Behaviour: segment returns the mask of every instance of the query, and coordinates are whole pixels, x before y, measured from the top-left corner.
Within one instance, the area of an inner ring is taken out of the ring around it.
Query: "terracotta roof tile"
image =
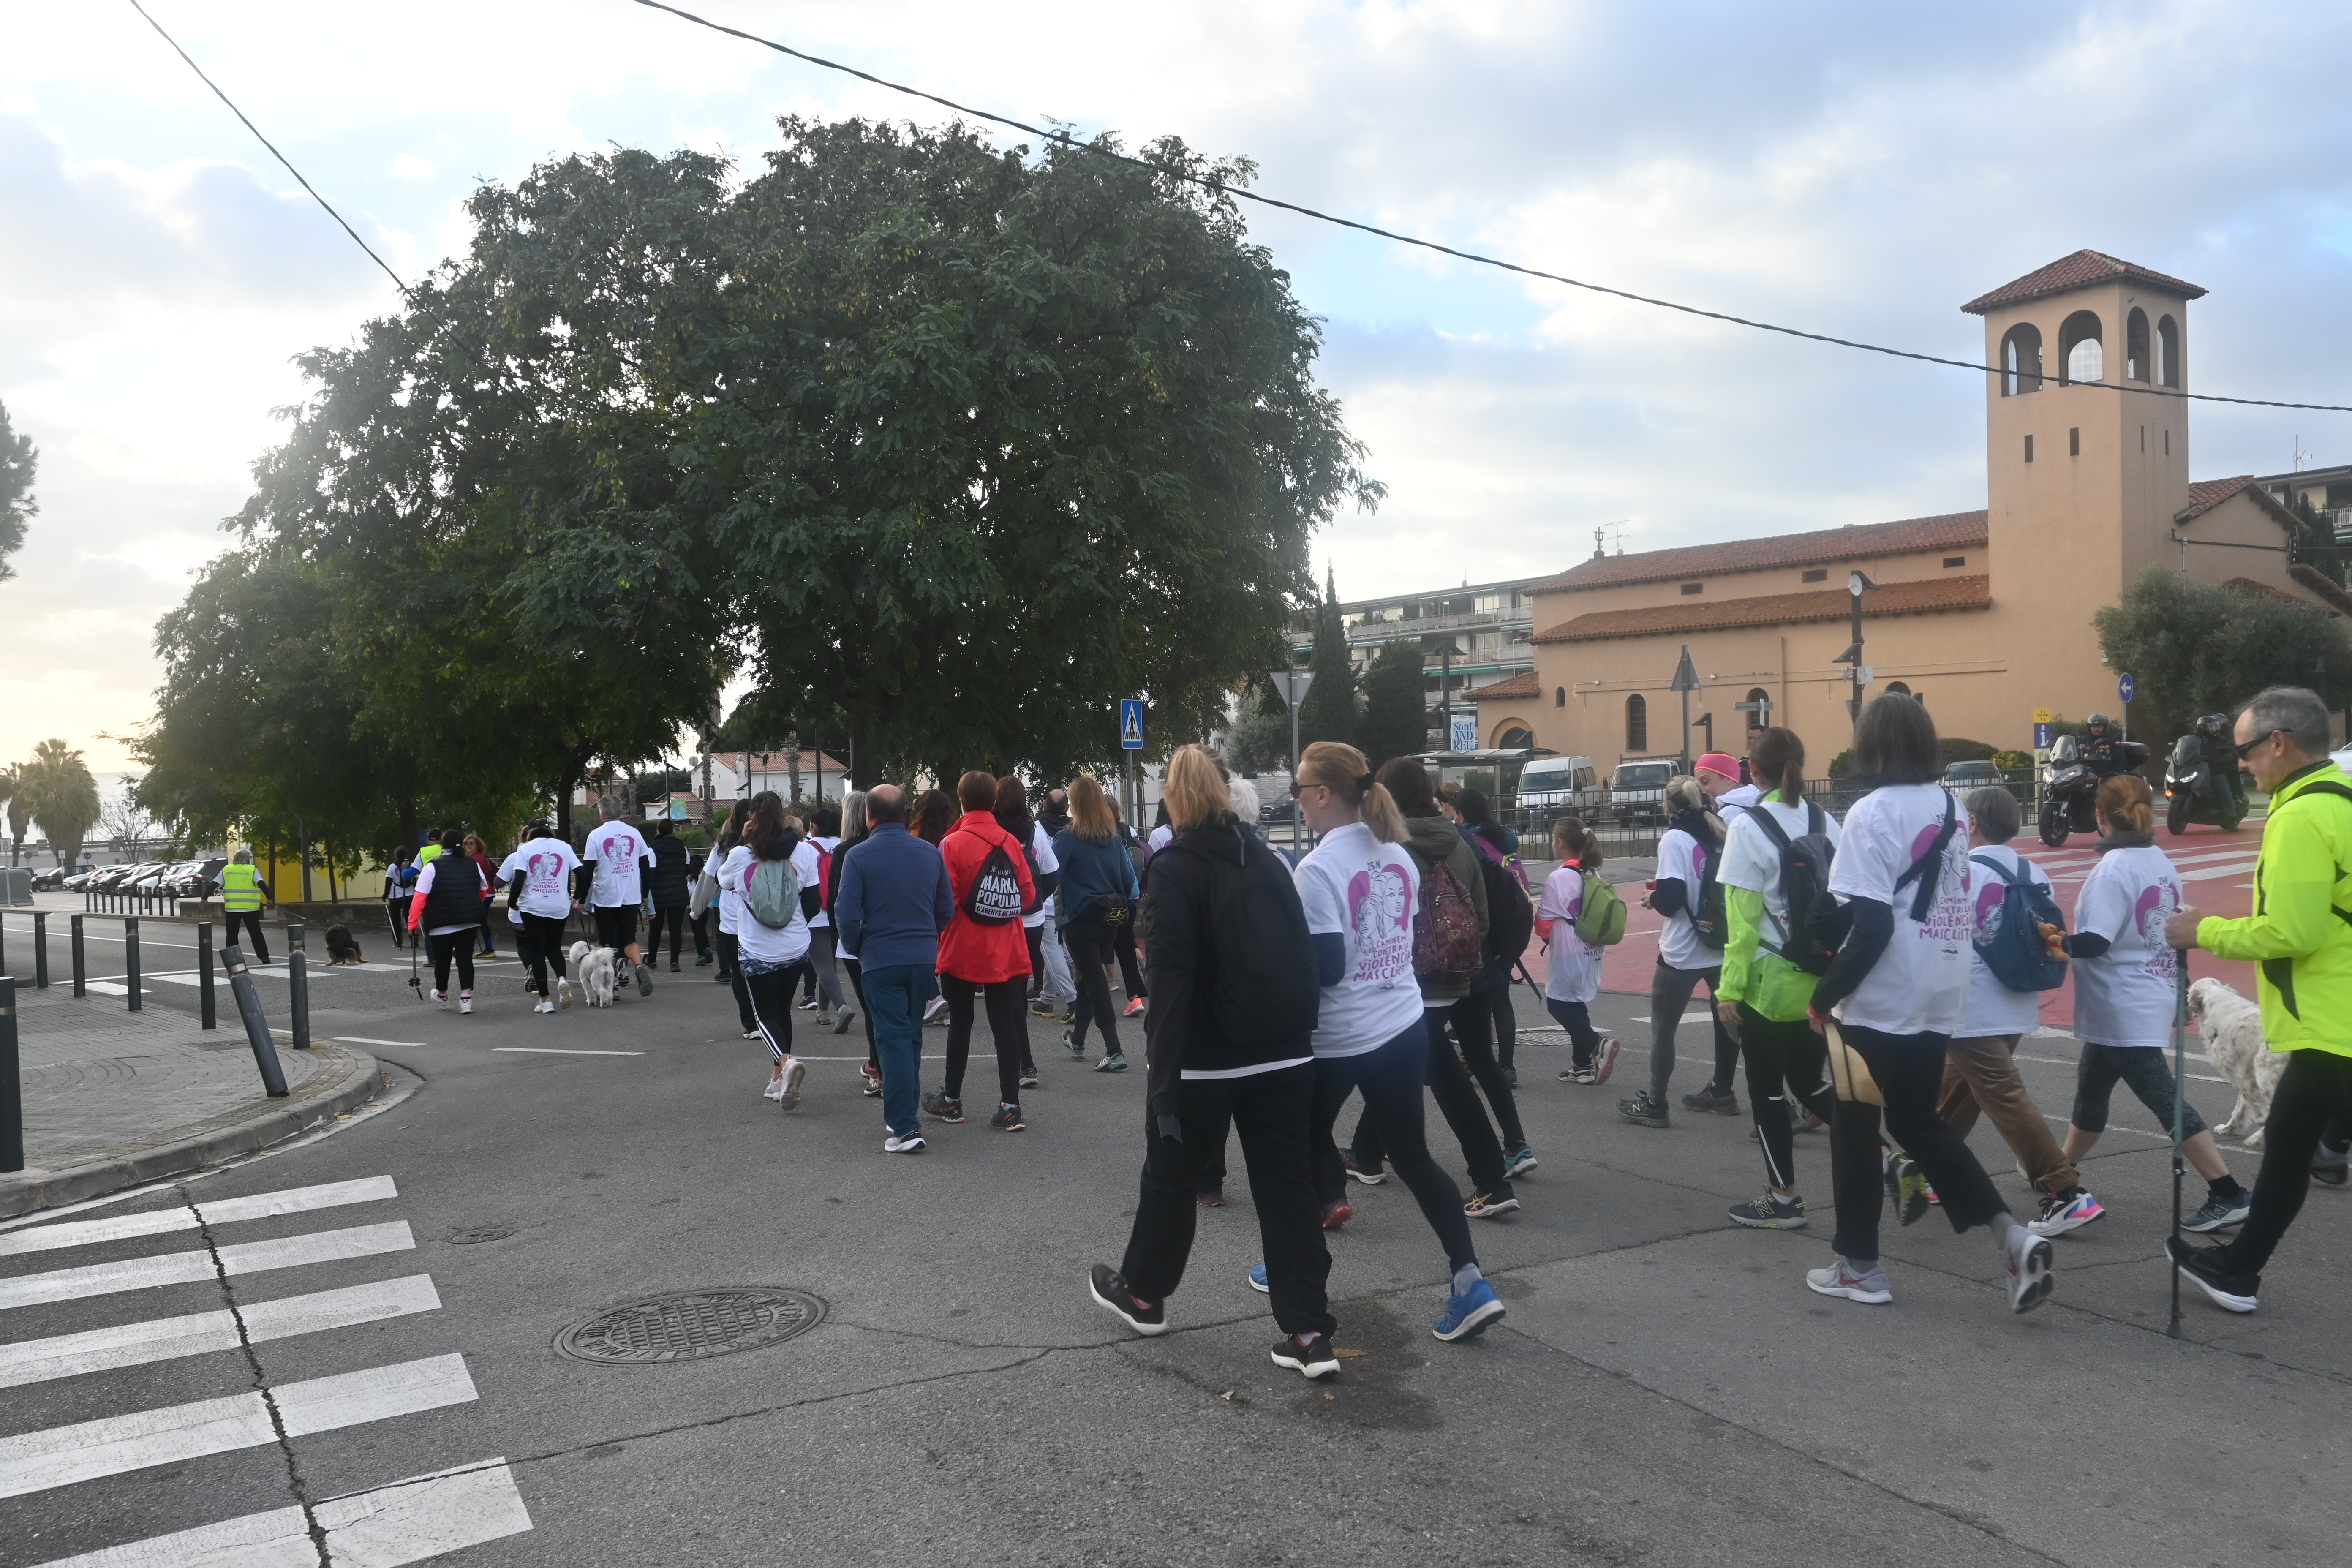
[[[1893,554],[1985,545],[1988,536],[1986,511],[1975,511],[1595,558],[1532,585],[1531,593],[1545,593],[1693,578],[1714,574],[1865,560]]]
[[[1541,689],[1536,673],[1530,669],[1507,678],[1500,681],[1473,689],[1464,694],[1475,700],[1526,700],[1539,697]]]
[[[2305,602],[2297,596],[2273,585],[2243,576],[2236,576],[2227,580],[2224,585],[2243,592],[2255,594],[2286,602],[2299,605]]]
[[[1851,597],[1843,588],[1593,612],[1536,634],[1532,641],[1543,644],[1840,620],[1850,615]],[[1990,603],[1989,574],[1894,583],[1864,594],[1863,607],[1866,616],[1986,608]]]
[[[2124,279],[2147,284],[2193,300],[2208,292],[2200,287],[2094,250],[2082,249],[1979,297],[1961,307],[1964,312],[1983,315],[1994,310],[2102,282]]]
[[[2290,566],[2290,575],[2297,582],[2340,613],[2352,615],[2352,595],[2314,567],[2305,563],[2297,562]]]

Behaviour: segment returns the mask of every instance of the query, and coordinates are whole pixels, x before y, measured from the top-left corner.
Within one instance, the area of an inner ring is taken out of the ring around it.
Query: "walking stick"
[[[2175,1100],[2172,1121],[2172,1237],[2177,1247],[2181,1234],[2185,1107],[2185,1038],[2189,982],[2187,952],[2176,949],[2177,974],[2176,1015],[2172,1032],[2175,1085]],[[2178,1338],[2180,1323],[2180,1269],[2168,1247],[2167,1254],[2171,1280],[2170,1320],[2168,1333]]]

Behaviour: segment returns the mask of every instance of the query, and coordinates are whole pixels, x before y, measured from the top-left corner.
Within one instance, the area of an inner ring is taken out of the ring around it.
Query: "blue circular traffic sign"
[[[2121,675],[2119,680],[2119,695],[2122,701],[2127,703],[2134,700],[2135,681],[2132,674],[2127,672]]]

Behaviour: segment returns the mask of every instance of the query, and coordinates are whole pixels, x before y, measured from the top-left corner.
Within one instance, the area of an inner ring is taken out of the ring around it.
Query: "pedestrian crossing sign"
[[[1143,701],[1139,699],[1125,699],[1120,700],[1121,747],[1126,750],[1138,751],[1143,749]]]

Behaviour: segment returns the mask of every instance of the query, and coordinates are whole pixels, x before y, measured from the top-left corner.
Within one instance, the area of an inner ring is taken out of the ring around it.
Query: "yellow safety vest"
[[[258,910],[262,904],[262,896],[258,882],[257,869],[254,865],[233,863],[222,868],[223,906],[226,911],[234,912]]]

